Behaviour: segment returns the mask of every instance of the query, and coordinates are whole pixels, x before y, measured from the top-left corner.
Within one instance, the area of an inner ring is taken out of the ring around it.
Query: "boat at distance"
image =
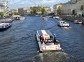
[[[0,23],[0,30],[4,30],[10,27],[11,27],[11,23]]]
[[[74,23],[77,24],[82,24],[82,20],[74,20]]]
[[[68,23],[64,21],[58,21],[58,26],[63,27],[69,27],[69,23]]]
[[[13,15],[12,18],[12,20],[24,20],[26,18],[19,15]]]

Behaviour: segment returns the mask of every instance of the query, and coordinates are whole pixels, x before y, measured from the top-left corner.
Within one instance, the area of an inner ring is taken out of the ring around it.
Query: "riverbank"
[[[11,22],[14,21],[10,18],[2,18],[1,17],[0,22]]]
[[[74,20],[82,20],[82,21],[84,25],[84,17],[80,17],[70,16],[63,15],[59,16],[59,17],[65,20],[71,21],[74,22]]]

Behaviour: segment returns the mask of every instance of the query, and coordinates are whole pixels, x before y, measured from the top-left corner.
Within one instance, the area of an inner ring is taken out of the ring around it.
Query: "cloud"
[[[52,6],[53,5],[61,2],[63,0],[43,0],[41,4],[44,5],[48,6]]]
[[[6,0],[9,1],[9,7],[14,8],[22,7],[29,6],[39,6],[37,5],[41,6],[39,5],[44,6],[51,6],[55,4],[67,1],[69,0]]]

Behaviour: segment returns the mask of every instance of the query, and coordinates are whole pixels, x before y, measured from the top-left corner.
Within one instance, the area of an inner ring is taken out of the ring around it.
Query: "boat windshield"
[[[53,36],[48,37],[50,38],[45,38],[44,41],[48,43],[52,43],[53,41]]]

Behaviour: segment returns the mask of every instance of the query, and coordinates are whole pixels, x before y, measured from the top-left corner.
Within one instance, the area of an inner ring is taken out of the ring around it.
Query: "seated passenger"
[[[42,44],[44,40],[43,37],[40,36],[40,40]]]

